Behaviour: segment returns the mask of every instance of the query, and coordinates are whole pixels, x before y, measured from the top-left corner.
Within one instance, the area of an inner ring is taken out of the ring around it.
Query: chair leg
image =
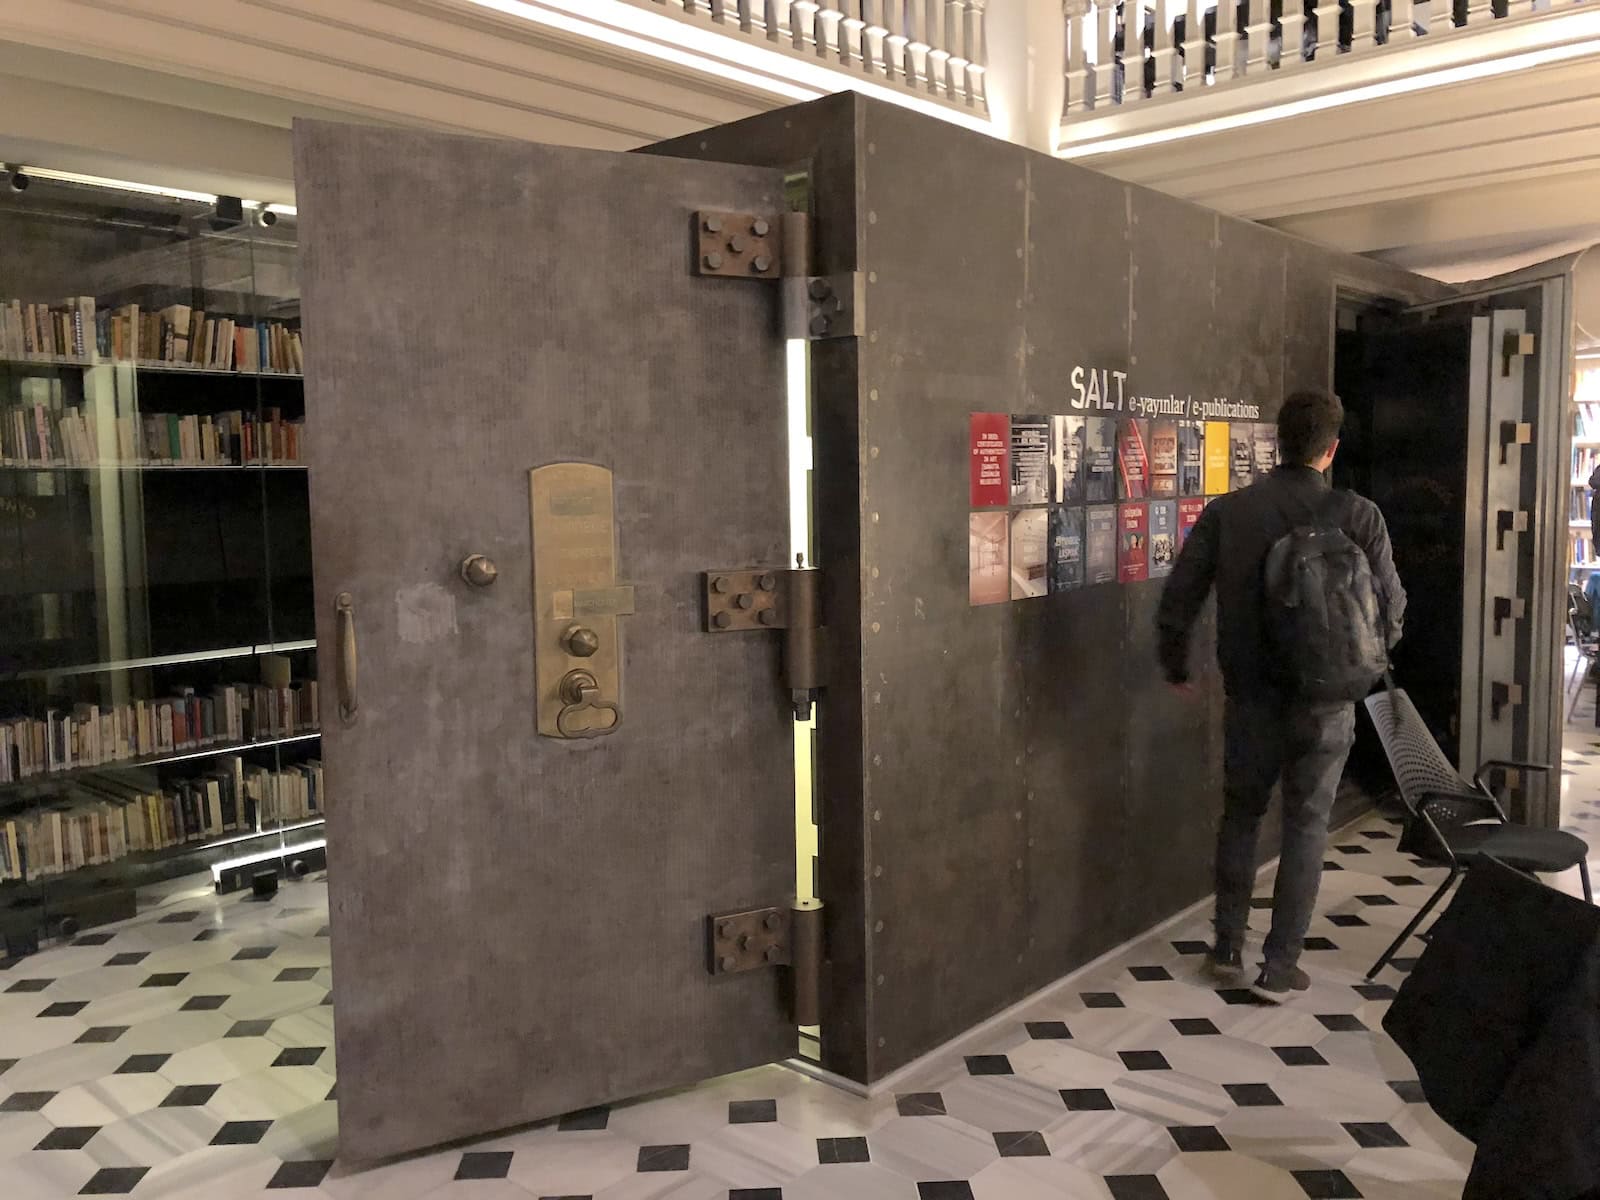
[[[1410,922],[1366,974],[1366,979],[1372,980],[1394,956],[1455,882],[1461,873],[1460,867],[1453,867],[1447,877],[1419,910]]]
[[[1578,863],[1585,901],[1593,904],[1593,894],[1587,861],[1581,861]]]

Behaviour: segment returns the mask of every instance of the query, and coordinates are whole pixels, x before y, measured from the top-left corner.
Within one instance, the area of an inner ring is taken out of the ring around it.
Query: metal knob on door
[[[481,554],[471,554],[462,560],[459,569],[462,579],[473,587],[482,588],[493,584],[498,576],[498,568],[490,558]]]
[[[566,738],[593,738],[607,735],[615,731],[622,722],[622,711],[618,703],[601,699],[599,685],[594,675],[587,670],[571,670],[561,679],[559,694],[562,705],[557,717],[557,728],[560,735]],[[573,723],[578,716],[586,712],[596,713],[606,711],[612,713],[609,724],[578,729]]]

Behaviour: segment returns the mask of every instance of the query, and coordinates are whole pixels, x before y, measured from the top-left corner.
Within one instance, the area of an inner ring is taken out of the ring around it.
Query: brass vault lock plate
[[[616,583],[616,541],[612,474],[607,468],[585,463],[555,463],[530,471],[537,727],[539,734],[563,739],[607,736],[622,723],[620,618],[634,611],[633,587]]]

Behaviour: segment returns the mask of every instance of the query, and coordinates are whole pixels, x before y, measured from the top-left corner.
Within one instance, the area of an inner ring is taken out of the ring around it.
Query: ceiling
[[[292,200],[288,127],[294,115],[335,116],[621,150],[753,114],[780,103],[771,94],[627,54],[452,0],[0,0],[0,158],[280,202]],[[1535,69],[1079,160],[1091,167],[1306,237],[1448,279],[1478,278],[1600,241],[1600,43],[1591,55]],[[1138,122],[1178,124],[1208,104],[1257,105],[1311,80],[1326,90],[1347,61],[1342,56],[1314,74],[1268,73],[1198,97],[1138,105]],[[1549,15],[1550,22],[1600,14],[1600,5],[1585,3]],[[1385,50],[1360,61],[1405,63]]]

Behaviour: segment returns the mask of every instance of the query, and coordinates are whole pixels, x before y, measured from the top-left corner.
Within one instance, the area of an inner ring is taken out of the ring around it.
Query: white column
[[[1270,0],[1249,0],[1249,17],[1245,32],[1244,74],[1249,75],[1259,75],[1268,69],[1268,52],[1271,29],[1270,10]]]
[[[1332,58],[1337,51],[1339,37],[1340,7],[1337,0],[1316,0],[1315,12],[1317,19],[1316,61],[1320,63]]]
[[[1351,0],[1353,15],[1353,23],[1350,53],[1359,54],[1372,50],[1376,45],[1376,0]]]
[[[1205,16],[1207,9],[1205,0],[1187,0],[1186,25],[1183,46],[1184,52],[1183,79],[1185,91],[1198,91],[1205,86],[1205,62],[1207,42],[1205,35]]]
[[[1152,98],[1160,97],[1171,92],[1179,80],[1175,39],[1173,3],[1169,0],[1151,0],[1153,13],[1153,38],[1152,55],[1155,65]]]
[[[1090,97],[1085,91],[1092,86],[1089,72],[1089,56],[1086,43],[1086,19],[1090,9],[1089,0],[1063,0],[1063,26],[1065,73],[1062,116],[1064,120],[1087,110]]]
[[[1303,63],[1302,51],[1305,23],[1303,0],[1285,0],[1281,19],[1282,41],[1278,66],[1280,70],[1295,68]]]
[[[984,24],[989,69],[983,78],[988,90],[989,111],[998,129],[1008,140],[1046,152],[1054,149],[1061,114],[1065,63],[1061,0],[1006,0],[988,6]]]
[[[1218,85],[1224,84],[1233,78],[1237,72],[1237,62],[1239,50],[1239,33],[1237,27],[1237,0],[1218,0],[1216,7],[1216,30],[1215,39],[1216,55],[1214,82]]]

